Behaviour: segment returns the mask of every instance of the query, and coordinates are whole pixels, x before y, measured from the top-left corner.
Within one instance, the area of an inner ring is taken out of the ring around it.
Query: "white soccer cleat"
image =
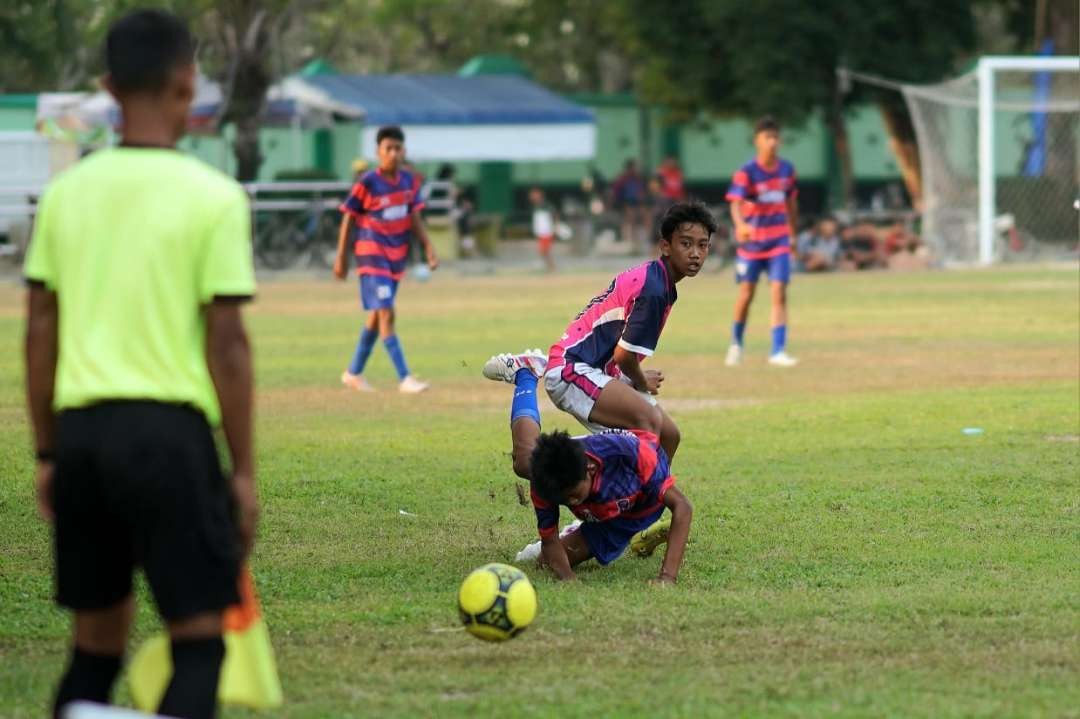
[[[541,555],[541,541],[537,541],[528,545],[518,552],[515,558],[515,562],[521,563],[522,562],[536,561]]]
[[[354,375],[345,370],[341,377],[342,384],[348,388],[360,392],[376,392],[375,388],[367,382],[365,378],[361,375]]]
[[[546,368],[547,358],[539,349],[531,349],[517,355],[505,353],[492,356],[483,366],[483,374],[486,378],[496,381],[502,380],[513,385],[516,374],[520,369],[528,369],[538,377],[542,376]]]
[[[782,367],[792,367],[798,364],[799,360],[789,355],[786,352],[782,351],[769,356],[768,362],[770,365]]]
[[[741,364],[743,355],[743,348],[737,344],[731,344],[728,349],[725,360],[725,365],[731,367]]]
[[[404,394],[419,394],[429,389],[429,384],[418,380],[411,375],[407,375],[399,384],[399,391]]]

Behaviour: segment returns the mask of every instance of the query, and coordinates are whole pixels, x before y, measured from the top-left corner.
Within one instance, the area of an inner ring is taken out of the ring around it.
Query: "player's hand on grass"
[[[335,260],[333,267],[333,275],[339,280],[344,280],[347,273],[347,264],[345,258],[338,256]]]
[[[35,475],[35,487],[36,501],[39,514],[44,520],[51,523],[55,517],[52,500],[52,488],[55,465],[53,461],[40,461],[36,464]]]
[[[658,370],[644,370],[644,374],[646,382],[645,391],[653,395],[657,395],[664,380],[664,376],[662,372]]]
[[[673,585],[677,583],[676,577],[661,573],[658,577],[655,577],[648,580],[648,584],[655,586],[662,586]]]
[[[246,560],[250,554],[254,543],[259,515],[259,508],[254,477],[249,474],[236,474],[233,478],[232,486],[236,507],[237,530],[239,537],[242,555],[241,559]]]

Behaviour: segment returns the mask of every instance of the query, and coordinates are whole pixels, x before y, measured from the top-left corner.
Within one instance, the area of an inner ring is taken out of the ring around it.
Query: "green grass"
[[[289,717],[390,716],[1080,716],[1080,283],[1075,267],[799,278],[792,289],[792,350],[804,363],[786,372],[764,366],[766,307],[758,304],[750,325],[747,365],[733,371],[722,367],[733,287],[727,272],[686,281],[653,364],[666,372],[663,400],[684,434],[674,473],[696,509],[691,545],[677,588],[647,586],[660,561],[625,558],[607,568],[585,567],[579,583],[564,587],[530,566],[540,599],[540,617],[523,637],[500,646],[481,643],[456,630],[455,589],[468,570],[487,561],[505,561],[534,536],[532,511],[518,504],[508,457],[508,387],[480,379],[479,366],[491,353],[548,344],[608,276],[458,278],[446,272],[427,285],[406,283],[400,297],[400,334],[415,372],[435,385],[425,397],[349,395],[336,383],[359,326],[353,287],[314,282],[266,283],[249,317],[258,355],[260,484],[265,516],[253,565],[279,660]],[[21,392],[21,291],[12,284],[0,294],[0,558],[0,716],[40,717],[64,660],[69,620],[51,605],[49,534],[33,513],[30,458]],[[391,389],[391,368],[379,349],[368,374],[374,384]],[[143,638],[158,626],[144,593],[135,634]],[[544,402],[546,428],[575,426]],[[986,430],[980,437],[960,433],[971,425]]]

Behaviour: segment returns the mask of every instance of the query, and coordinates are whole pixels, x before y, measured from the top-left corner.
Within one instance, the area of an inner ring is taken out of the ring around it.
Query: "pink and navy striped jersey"
[[[620,374],[613,360],[616,345],[635,353],[642,359],[653,354],[671,309],[677,298],[677,293],[665,263],[658,259],[627,270],[618,275],[604,292],[592,299],[568,327],[558,342],[549,349],[548,371],[568,364],[583,363],[616,377]]]
[[[568,507],[575,516],[585,522],[602,522],[618,518],[632,519],[649,515],[662,507],[665,493],[676,481],[670,474],[669,461],[656,435],[645,431],[616,429],[575,439],[583,444],[586,455],[599,466],[590,479],[592,484],[589,495],[582,503]],[[554,537],[558,531],[559,505],[545,500],[533,490],[531,495],[541,539]]]
[[[380,275],[398,280],[405,274],[412,228],[412,212],[424,208],[420,196],[420,188],[412,173],[400,169],[394,183],[379,170],[371,170],[361,176],[340,208],[354,217],[357,225],[354,248],[358,274]]]
[[[789,221],[786,202],[797,195],[796,176],[793,164],[781,158],[773,169],[766,169],[755,160],[748,161],[734,175],[726,196],[728,202],[741,201],[742,216],[753,229],[752,240],[737,245],[737,254],[744,259],[764,259],[790,252]]]

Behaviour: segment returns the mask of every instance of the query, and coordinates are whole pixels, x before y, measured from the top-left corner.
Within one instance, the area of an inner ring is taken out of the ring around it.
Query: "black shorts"
[[[57,419],[56,468],[53,485],[57,603],[77,611],[110,607],[131,593],[134,567],[142,566],[161,615],[171,621],[239,602],[237,590],[239,547],[232,496],[221,468],[211,431],[203,415],[193,408],[147,401],[117,401],[62,412]]]

